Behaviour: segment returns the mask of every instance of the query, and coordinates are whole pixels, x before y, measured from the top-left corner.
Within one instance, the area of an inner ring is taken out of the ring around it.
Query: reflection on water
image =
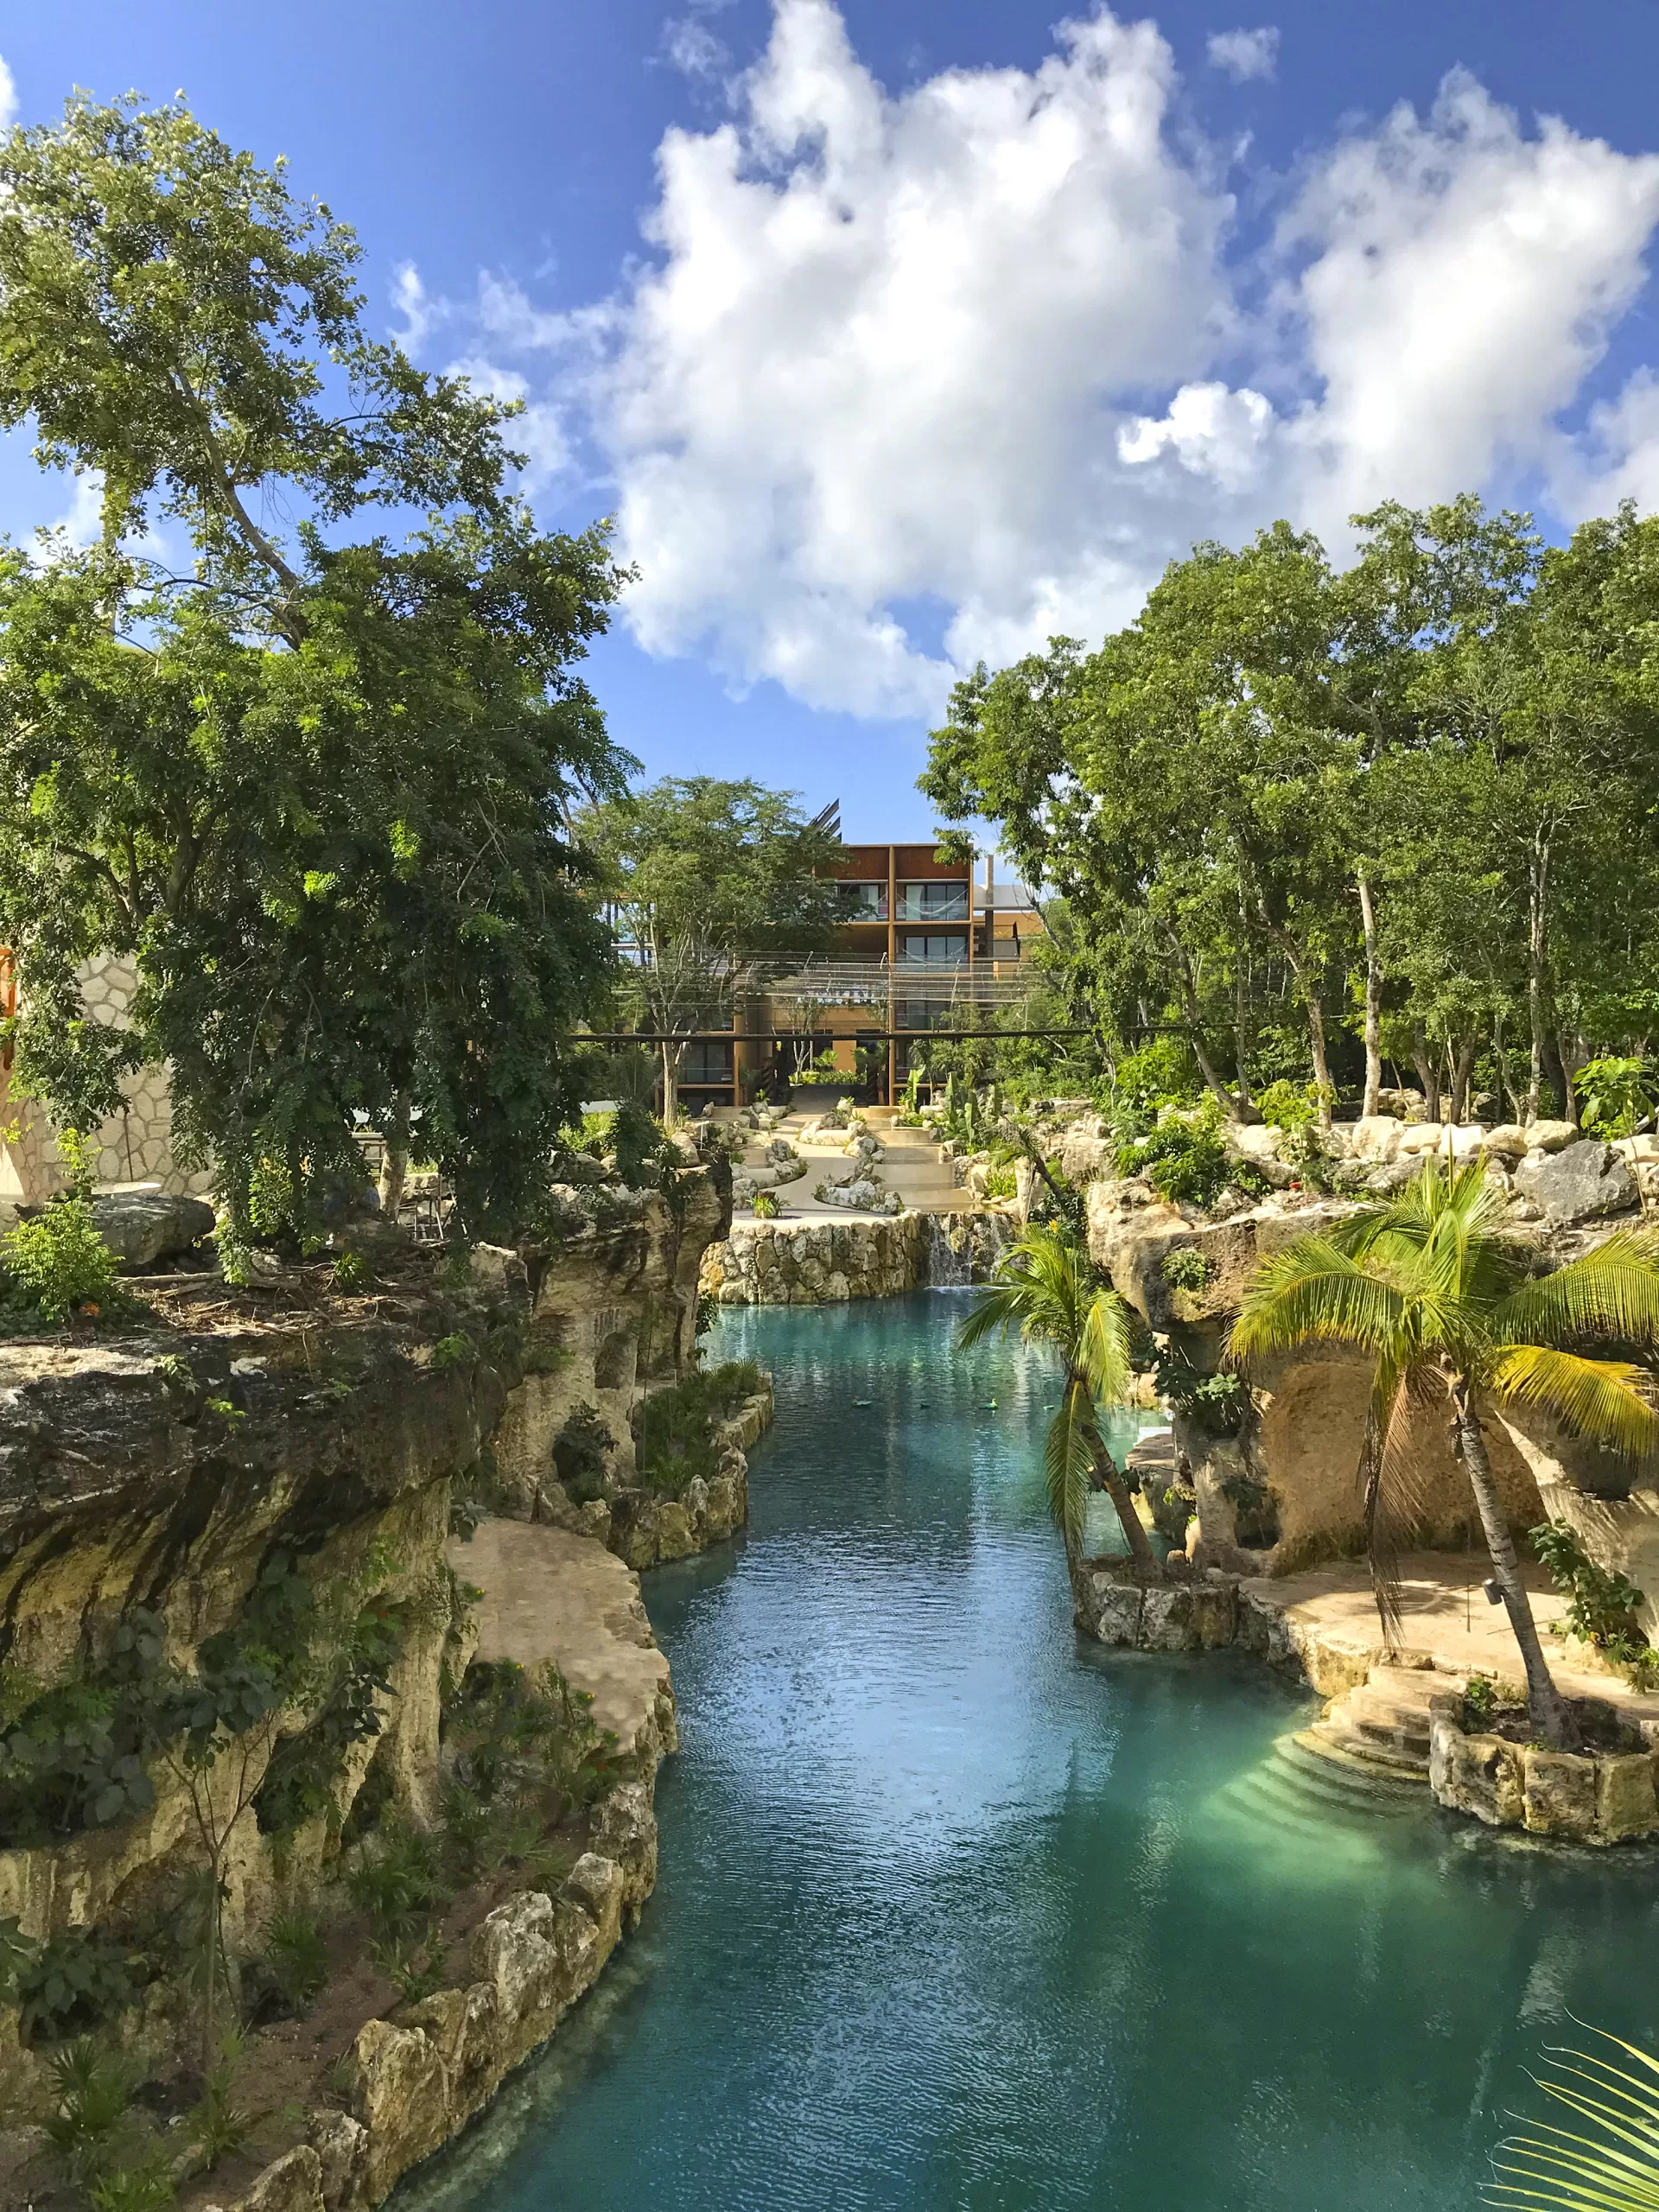
[[[1310,1796],[1274,1749],[1313,1709],[1233,1654],[1187,1659],[1103,1652],[1075,1643],[1060,1548],[1044,1516],[1039,1442],[1056,1395],[1052,1373],[1016,1345],[957,1361],[949,1345],[961,1298],[926,1294],[836,1311],[759,1311],[722,1321],[719,1357],[759,1357],[778,1376],[779,1422],[753,1456],[753,1529],[741,1546],[646,1577],[647,1604],[674,1669],[684,1749],[662,1774],[663,1881],[639,1930],[543,2058],[520,2074],[490,2118],[398,2197],[438,2212],[731,2212],[731,2208],[1111,2208],[1147,2212],[1446,2212],[1474,2204],[1486,2152],[1567,2011],[1659,2044],[1659,1866],[1649,1853],[1565,1859],[1501,1841],[1410,1801],[1382,1817]]]

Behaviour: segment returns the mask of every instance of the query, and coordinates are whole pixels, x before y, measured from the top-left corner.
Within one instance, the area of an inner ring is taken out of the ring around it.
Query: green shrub
[[[1168,1203],[1208,1206],[1235,1178],[1234,1168],[1220,1137],[1214,1113],[1202,1113],[1190,1120],[1170,1117],[1144,1136],[1121,1145],[1116,1159],[1120,1174],[1143,1174]]]
[[[68,1926],[51,1936],[15,1975],[23,2040],[30,2045],[56,2042],[103,2025],[133,2004],[143,1979],[144,1961],[99,1929]]]
[[[16,1314],[35,1312],[52,1324],[90,1309],[99,1316],[124,1310],[130,1303],[119,1287],[115,1258],[98,1232],[89,1201],[80,1196],[54,1198],[39,1215],[22,1221],[0,1240],[0,1305],[9,1305]]]
[[[333,1285],[337,1292],[350,1294],[361,1290],[371,1279],[371,1269],[367,1258],[360,1252],[346,1251],[341,1253],[333,1265]]]
[[[264,1927],[264,1947],[256,1962],[260,1974],[289,2013],[301,2013],[321,1992],[328,1980],[328,1961],[325,1942],[316,1919],[301,1910],[274,1913]]]
[[[1205,1254],[1194,1247],[1182,1247],[1169,1251],[1163,1258],[1160,1269],[1164,1281],[1173,1289],[1200,1292],[1211,1280],[1212,1270],[1211,1262]]]
[[[433,1346],[431,1363],[434,1368],[442,1369],[470,1363],[475,1357],[477,1348],[471,1336],[464,1332],[454,1332],[438,1339]]]
[[[642,1400],[632,1415],[636,1443],[636,1466],[642,1484],[665,1495],[679,1497],[695,1478],[710,1478],[717,1471],[718,1455],[715,1440],[715,1429],[761,1387],[760,1370],[753,1362],[741,1362],[687,1376],[683,1382]]]
[[[1500,1703],[1497,1682],[1493,1678],[1481,1672],[1474,1672],[1468,1677],[1464,1699],[1466,1719],[1478,1730],[1484,1730]]]
[[[353,1904],[369,1915],[375,1941],[385,1945],[406,1937],[416,1924],[429,1918],[448,1899],[438,1840],[404,1821],[385,1821],[365,1842],[364,1851],[346,1877],[346,1886]]]
[[[605,1477],[616,1440],[594,1406],[584,1402],[572,1410],[552,1446],[555,1472],[569,1497],[577,1503],[590,1503],[605,1495]]]
[[[1624,1576],[1600,1567],[1588,1557],[1575,1533],[1563,1523],[1548,1521],[1529,1531],[1534,1551],[1548,1569],[1557,1591],[1567,1599],[1567,1624],[1572,1633],[1600,1647],[1615,1637],[1640,1640],[1635,1618],[1643,1593]]]
[[[1659,1102],[1659,1071],[1647,1058],[1605,1057],[1586,1063],[1575,1078],[1582,1124],[1587,1134],[1609,1141],[1632,1134],[1639,1122],[1651,1117]]]
[[[752,1200],[752,1212],[756,1218],[768,1219],[778,1217],[781,1211],[779,1202],[773,1192],[763,1190],[755,1192]]]
[[[1014,1166],[999,1166],[992,1168],[984,1179],[984,1195],[988,1200],[994,1200],[1012,1198],[1016,1194],[1016,1173]]]

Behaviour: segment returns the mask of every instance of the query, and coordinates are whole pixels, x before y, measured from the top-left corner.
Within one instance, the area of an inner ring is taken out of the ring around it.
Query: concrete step
[[[1340,1760],[1408,1777],[1427,1780],[1428,1761],[1426,1740],[1421,1753],[1347,1726],[1340,1718],[1331,1717],[1315,1723],[1298,1738],[1305,1749],[1317,1755],[1329,1754]]]

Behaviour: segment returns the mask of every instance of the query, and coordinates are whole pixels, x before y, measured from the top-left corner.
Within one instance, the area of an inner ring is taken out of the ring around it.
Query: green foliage
[[[301,1910],[276,1911],[264,1925],[262,1947],[255,1962],[258,1974],[289,2014],[302,2013],[327,1985],[329,1972],[327,1948],[316,1919]]]
[[[593,1404],[583,1402],[573,1408],[555,1440],[553,1449],[554,1467],[559,1481],[574,1502],[585,1504],[604,1496],[604,1478],[617,1441]]]
[[[650,1395],[636,1407],[632,1416],[636,1444],[636,1465],[641,1483],[661,1494],[678,1497],[694,1478],[711,1478],[719,1470],[715,1431],[760,1388],[760,1370],[753,1362],[741,1362],[690,1375],[682,1382]]]
[[[212,2171],[222,2159],[245,2147],[251,2125],[247,2113],[236,2101],[236,2085],[242,2050],[242,2039],[232,2031],[223,2037],[203,2075],[200,2099],[186,2121],[189,2135],[200,2152],[208,2171]]]
[[[1014,1197],[1017,1187],[1015,1172],[1011,1165],[994,1166],[987,1174],[984,1183],[984,1196],[990,1201]]]
[[[609,987],[612,944],[591,896],[594,866],[569,827],[579,804],[618,794],[627,771],[576,668],[624,582],[603,531],[545,536],[509,488],[512,414],[457,377],[430,377],[364,330],[352,232],[198,124],[181,104],[99,105],[77,94],[60,123],[13,130],[0,146],[0,423],[33,423],[41,460],[101,483],[102,539],[43,559],[0,549],[0,939],[15,950],[22,995],[14,1034],[19,1080],[76,1127],[90,1128],[118,1106],[120,1074],[142,1062],[169,1061],[177,1141],[191,1157],[213,1155],[229,1204],[232,1260],[261,1230],[307,1243],[331,1180],[361,1179],[356,1116],[391,1127],[400,1099],[474,1230],[510,1227],[537,1191],[582,1093],[569,1036]],[[135,959],[140,983],[130,1028],[87,1020],[79,976],[89,957],[114,951]],[[132,549],[156,516],[186,553],[164,565]]]
[[[752,1200],[752,1211],[755,1218],[772,1219],[779,1217],[781,1212],[781,1206],[774,1192],[767,1190],[755,1192]]]
[[[137,1998],[147,1968],[143,1958],[98,1929],[75,1926],[60,1929],[37,1948],[33,1956],[16,1971],[15,1987],[21,2005],[22,2037],[29,2044],[50,2044],[102,2026],[124,2011]]]
[[[1178,1247],[1165,1254],[1160,1265],[1160,1272],[1165,1281],[1173,1289],[1200,1292],[1211,1280],[1211,1262],[1203,1251],[1194,1247]]]
[[[1526,2120],[1493,2153],[1494,2178],[1486,2190],[1488,2202],[1538,2212],[1647,2212],[1659,2199],[1659,2061],[1635,2046],[1603,2033],[1602,2043],[1624,2056],[1628,2064],[1615,2063],[1604,2051],[1556,2050],[1557,2070],[1533,2077],[1538,2088],[1567,2115],[1562,2126]]]
[[[1495,1678],[1478,1671],[1470,1675],[1465,1686],[1464,1700],[1466,1714],[1471,1726],[1478,1731],[1485,1728],[1498,1708],[1501,1700]]]
[[[38,1215],[21,1221],[0,1240],[0,1313],[36,1313],[48,1322],[59,1324],[72,1315],[89,1311],[100,1318],[128,1311],[131,1302],[120,1289],[115,1258],[97,1231],[90,1204],[83,1198],[67,1196],[54,1198]]]
[[[374,1940],[384,1944],[406,1939],[417,1923],[425,1922],[448,1900],[439,1839],[405,1821],[382,1820],[375,1832],[364,1840],[360,1854],[344,1878],[353,1904],[369,1916]]]
[[[337,1293],[353,1294],[361,1291],[372,1280],[372,1269],[366,1256],[359,1251],[345,1251],[334,1262],[333,1271],[333,1285]]]
[[[1193,1366],[1173,1344],[1159,1353],[1154,1369],[1155,1388],[1161,1401],[1187,1416],[1212,1435],[1225,1436],[1239,1433],[1250,1409],[1249,1394],[1239,1375],[1229,1368],[1207,1373]]]
[[[1116,1160],[1120,1174],[1144,1174],[1161,1197],[1172,1204],[1208,1207],[1230,1182],[1236,1183],[1237,1173],[1221,1140],[1213,1107],[1188,1118],[1167,1117],[1147,1135],[1121,1145]]]
[[[116,2161],[129,2146],[131,2133],[128,2125],[134,2085],[129,2069],[115,2055],[103,2050],[90,2038],[83,2037],[62,2044],[50,2056],[54,2105],[45,2123],[47,2138],[71,2181],[88,2190],[117,2170]]]
[[[1634,1618],[1643,1598],[1641,1590],[1625,1576],[1601,1567],[1589,1558],[1575,1532],[1564,1523],[1548,1520],[1528,1532],[1535,1554],[1547,1568],[1557,1590],[1569,1600],[1565,1618],[1572,1634],[1601,1647],[1616,1638],[1637,1641]]]
[[[448,1334],[435,1343],[432,1353],[432,1365],[439,1370],[471,1363],[477,1356],[477,1347],[471,1335],[462,1332]]]
[[[443,1819],[451,1865],[461,1879],[475,1879],[508,1863],[541,1863],[550,1872],[555,1847],[545,1841],[546,1830],[565,1814],[591,1806],[615,1778],[615,1738],[592,1720],[590,1694],[575,1692],[550,1662],[533,1675],[512,1662],[474,1662],[443,1713],[443,1738],[454,1750],[454,1777],[443,1795]]]
[[[1632,1134],[1640,1123],[1651,1119],[1659,1105],[1659,1070],[1645,1057],[1604,1056],[1590,1061],[1579,1071],[1576,1079],[1582,1126],[1591,1134],[1609,1141]]]
[[[302,1682],[315,1708],[302,1729],[283,1736],[274,1749],[252,1803],[259,1827],[265,1834],[285,1834],[334,1806],[334,1789],[350,1748],[380,1733],[380,1703],[392,1694],[391,1673],[404,1647],[408,1624],[407,1610],[378,1589],[363,1587],[378,1580],[385,1563],[373,1560],[354,1584],[341,1585],[331,1595],[332,1620],[312,1601],[297,1611],[289,1640],[297,1659],[289,1678]]]

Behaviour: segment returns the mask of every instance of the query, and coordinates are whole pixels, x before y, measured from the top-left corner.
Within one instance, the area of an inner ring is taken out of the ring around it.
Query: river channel
[[[1455,2212],[1473,2205],[1506,2113],[1539,2101],[1525,2074],[1580,2017],[1659,2049],[1659,1859],[1647,1851],[1568,1857],[1493,1838],[1417,1802],[1376,1815],[1299,1789],[1273,1747],[1317,1708],[1236,1654],[1178,1659],[1085,1649],[1073,1636],[1062,1554],[1043,1510],[1039,1440],[1056,1394],[1051,1369],[1016,1344],[958,1358],[950,1343],[961,1293],[832,1308],[747,1311],[721,1319],[715,1357],[756,1357],[776,1375],[778,1421],[752,1455],[752,1529],[740,1545],[645,1578],[646,1604],[673,1669],[683,1749],[661,1775],[662,1878],[639,1929],[544,2056],[514,2079],[487,2120],[398,2195],[397,2212]]]

